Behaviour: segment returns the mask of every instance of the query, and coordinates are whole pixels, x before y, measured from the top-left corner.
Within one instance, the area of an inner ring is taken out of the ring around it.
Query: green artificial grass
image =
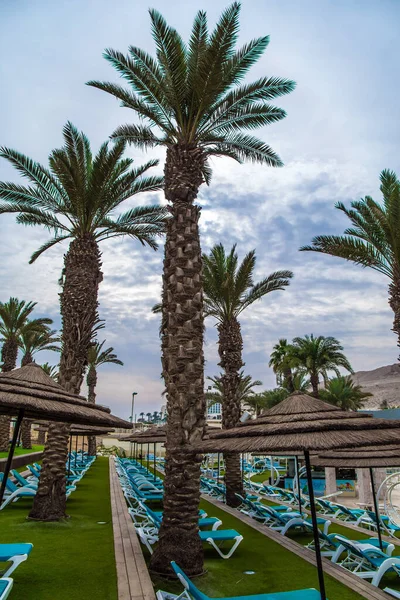
[[[269,470],[265,470],[267,471],[262,471],[261,473],[257,473],[251,476],[251,481],[255,483],[262,483],[266,480],[268,482],[271,475],[271,471]]]
[[[13,574],[14,584],[12,595],[12,600],[117,600],[117,586],[111,511],[109,480],[109,464],[107,458],[98,457],[67,502],[67,511],[71,518],[61,523],[44,523],[27,521],[26,517],[32,504],[32,499],[22,499],[6,507],[0,514],[0,538],[2,543],[32,542],[34,547],[28,560],[17,568]],[[107,523],[101,526],[98,521]]]
[[[18,456],[43,451],[44,447],[43,445],[33,445],[31,449],[27,449],[19,447],[15,448],[14,456]],[[8,450],[7,452],[0,452],[0,459],[3,458],[7,458],[8,454]]]

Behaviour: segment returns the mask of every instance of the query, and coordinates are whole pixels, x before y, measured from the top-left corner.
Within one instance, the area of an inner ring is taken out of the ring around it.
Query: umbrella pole
[[[150,445],[148,442],[147,447],[147,470],[149,473],[149,449]]]
[[[156,479],[156,444],[154,441],[154,458],[153,462],[154,470],[154,482]]]
[[[69,447],[68,464],[68,478],[70,475],[70,466],[71,462],[72,446],[72,435],[70,435]]]
[[[217,456],[217,482],[219,485],[220,471],[220,453],[218,453]]]
[[[382,537],[381,533],[381,529],[380,516],[378,504],[375,489],[373,470],[373,468],[369,466],[370,479],[371,483],[374,506],[376,516],[377,526],[377,530],[379,542],[379,545],[382,552],[383,550]]]
[[[76,469],[77,454],[78,452],[78,435],[76,435],[75,452],[75,461],[74,465]]]
[[[0,506],[1,506],[3,499],[6,487],[8,477],[11,467],[13,457],[19,433],[25,410],[21,408],[18,413],[17,419],[14,428],[12,440],[7,459],[3,475],[3,479],[1,483],[0,492]]]
[[[297,479],[298,497],[299,509],[300,515],[302,515],[302,511],[301,494],[300,484],[299,465],[298,456],[295,456],[296,477]]]
[[[326,595],[324,578],[322,562],[318,527],[312,479],[309,451],[304,451],[306,471],[307,475],[308,489],[309,493],[311,514],[314,538],[317,568],[318,572],[319,588],[321,600],[326,600]]]

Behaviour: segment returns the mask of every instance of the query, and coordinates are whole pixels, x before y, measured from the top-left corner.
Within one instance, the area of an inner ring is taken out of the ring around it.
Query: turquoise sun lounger
[[[293,591],[261,594],[246,596],[241,596],[226,598],[222,600],[320,600],[320,593],[314,589],[303,589]],[[171,562],[172,567],[185,590],[176,598],[191,600],[217,600],[212,598],[211,598],[199,590],[175,562]],[[161,591],[157,591],[157,600],[165,600],[166,594]],[[167,594],[170,598],[171,594]]]
[[[17,543],[15,544],[0,544],[0,562],[11,562],[11,566],[5,571],[3,577],[8,577],[22,562],[26,561],[33,548],[33,544],[29,543]]]
[[[8,597],[11,591],[13,584],[13,580],[9,578],[5,578],[0,579],[0,600],[6,600]]]

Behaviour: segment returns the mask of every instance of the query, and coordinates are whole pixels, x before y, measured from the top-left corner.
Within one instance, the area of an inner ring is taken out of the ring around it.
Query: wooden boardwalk
[[[113,529],[118,588],[118,600],[155,600],[155,593],[143,555],[139,541],[133,526],[116,472],[114,461],[111,457],[109,461],[110,469],[110,485]]]
[[[259,523],[253,519],[217,500],[207,495],[202,495],[203,499],[230,514],[264,535],[310,563],[316,565],[315,553],[300,544],[281,534]],[[323,557],[323,566],[324,572],[339,581],[365,598],[369,600],[388,600],[389,596],[381,590],[336,564]],[[345,523],[341,522],[342,526]]]

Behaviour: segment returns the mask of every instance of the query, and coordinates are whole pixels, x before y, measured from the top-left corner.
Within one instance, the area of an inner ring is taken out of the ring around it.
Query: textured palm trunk
[[[31,432],[32,420],[27,419],[23,419],[21,429],[21,435],[22,447],[26,449],[31,449],[32,447],[32,441]]]
[[[199,442],[203,436],[205,423],[203,328],[202,262],[198,225],[200,209],[193,204],[202,180],[204,157],[200,148],[175,146],[168,149],[165,167],[165,197],[170,203],[171,218],[167,226],[163,276],[162,365],[167,394],[167,410],[166,453],[163,518],[159,534],[159,542],[151,559],[150,566],[153,571],[164,574],[171,574],[170,560],[174,560],[191,576],[203,573],[203,548],[198,532],[198,513],[200,497],[200,469],[201,457],[190,452],[190,444]]]
[[[44,431],[40,430],[38,433],[38,439],[37,441],[38,445],[44,445],[46,441],[46,431]]]
[[[220,366],[223,370],[222,381],[223,392],[222,409],[222,427],[225,429],[233,428],[238,424],[241,414],[241,403],[238,394],[238,388],[240,380],[239,372],[243,365],[242,356],[243,343],[241,332],[240,324],[236,318],[232,318],[224,321],[218,325]],[[225,469],[226,503],[230,506],[235,507],[239,505],[240,501],[236,494],[243,495],[243,486],[240,459],[239,453],[224,453]]]
[[[71,243],[64,261],[64,281],[63,290],[60,296],[60,307],[62,319],[62,347],[59,372],[59,384],[68,391],[79,394],[87,361],[87,352],[91,342],[93,327],[98,316],[97,311],[98,286],[102,278],[100,254],[97,242],[92,235],[86,234]],[[66,517],[66,466],[70,425],[54,423],[49,426],[46,445],[44,450],[42,468],[38,490],[34,498],[33,506],[29,518],[45,521],[55,521]]]
[[[389,304],[392,309],[394,313],[394,317],[392,330],[397,336],[397,344],[400,348],[400,274],[397,268],[393,282],[389,286]],[[400,362],[400,356],[399,359]]]
[[[310,381],[311,383],[313,396],[316,398],[319,398],[319,379],[317,374],[311,374]]]
[[[291,393],[295,391],[294,385],[293,382],[293,378],[292,371],[290,367],[286,367],[283,372],[287,389],[289,393]]]
[[[15,369],[18,355],[18,346],[17,341],[13,338],[8,338],[3,344],[1,353],[2,367],[2,372],[8,372]],[[0,416],[0,452],[7,452],[10,439],[10,429],[11,421],[9,416]]]
[[[25,353],[21,361],[21,367],[25,366],[33,362],[33,357],[31,353],[29,351]]]

